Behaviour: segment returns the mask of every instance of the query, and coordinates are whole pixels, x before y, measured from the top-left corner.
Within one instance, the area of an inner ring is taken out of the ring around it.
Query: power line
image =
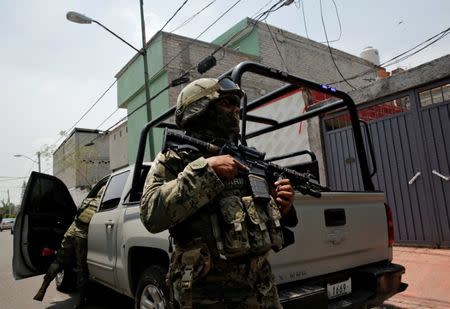
[[[432,45],[436,43],[450,33],[450,27],[446,29],[418,44],[404,52],[400,53],[399,55],[395,56],[379,65],[374,65],[374,68],[369,69],[347,78],[349,80],[355,79],[373,71],[375,71],[379,69],[383,69],[383,66],[389,66],[400,62],[414,55]],[[410,52],[428,42],[431,42],[424,46],[410,55],[405,55]],[[341,82],[344,80],[340,80],[329,84],[330,85],[336,84]],[[399,58],[403,56],[403,58]]]
[[[166,22],[161,28],[159,31],[162,31],[167,25],[178,13],[185,5],[188,1],[189,0],[185,0],[183,3],[174,13]]]
[[[332,50],[329,43],[328,37],[324,20],[323,11],[322,0],[320,0],[320,7],[321,19],[323,27],[326,40],[329,52],[333,63],[336,68],[336,69],[341,77],[351,88],[356,89],[353,85],[349,83],[345,77],[344,77],[335,60],[334,57]]]
[[[282,61],[284,68],[285,71],[289,73],[287,65],[283,56],[279,48],[278,44],[275,39],[269,26],[266,21],[265,23],[270,34],[272,40]]]
[[[210,2],[205,6],[193,15],[187,19],[178,26],[169,32],[170,33],[172,33],[188,24],[189,23],[196,17],[200,14],[215,2],[217,1],[215,0],[213,0]]]
[[[338,38],[333,40],[329,41],[329,43],[336,42],[340,40],[342,35],[342,27],[340,18],[337,6],[335,0],[332,0],[333,5],[334,5],[336,16],[338,21],[339,29],[339,34]]]
[[[299,4],[302,10],[303,20],[305,31],[307,37],[309,40],[309,37],[307,25],[306,18],[305,5],[304,1],[300,0],[299,0]]]
[[[262,13],[261,12],[258,16],[257,12],[252,18],[255,18],[254,22],[252,26],[252,31],[251,29],[250,34],[260,21],[265,21],[270,14],[271,13],[276,11],[281,8],[284,4],[285,0],[279,0],[278,2],[273,5],[267,10]],[[226,42],[222,44],[211,53],[211,55],[213,55],[217,53],[217,52],[230,44],[233,40],[235,38],[251,26],[247,24],[247,26],[239,31],[229,38]],[[280,5],[278,8],[274,8],[278,5]],[[258,12],[262,10],[260,8],[260,10]],[[267,6],[268,4],[264,5]]]
[[[114,82],[110,84],[107,88],[99,97],[83,114],[68,130],[64,131],[66,133],[65,134],[60,136],[58,140],[51,145],[49,146],[50,150],[58,144],[61,140],[62,139],[66,137],[66,134],[70,133],[71,130],[75,128],[75,127],[100,101],[111,89],[117,82],[117,80],[114,80]]]
[[[442,39],[447,35],[449,34],[450,28],[447,28],[436,35],[428,39],[408,50],[394,57],[380,65],[381,66],[385,65],[388,66],[397,63],[406,59],[414,55]],[[411,51],[424,44],[428,42],[430,42],[421,48],[411,54],[407,55],[406,54]],[[397,60],[395,62],[391,63],[393,60]],[[404,56],[403,59],[399,57]]]

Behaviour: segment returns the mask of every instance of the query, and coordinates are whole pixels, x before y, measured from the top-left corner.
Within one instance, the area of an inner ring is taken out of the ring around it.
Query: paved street
[[[13,235],[8,231],[4,231],[0,233],[0,309],[42,308],[61,309],[68,309],[73,307],[76,301],[77,294],[65,294],[57,291],[53,281],[48,289],[43,302],[38,302],[33,300],[34,295],[40,286],[43,276],[39,276],[16,281],[12,275],[11,265],[13,246]],[[133,309],[133,301],[128,298],[118,294],[100,286],[95,285],[90,289],[89,293],[92,304],[88,309],[126,308]]]
[[[450,296],[449,292],[450,286],[450,249],[438,249],[405,247],[394,247],[394,257],[393,262],[405,266],[406,272],[403,277],[403,281],[409,284],[408,289],[404,292],[393,297],[386,302],[388,308],[417,309],[446,309],[450,308]]]
[[[450,262],[450,250],[394,247],[394,262],[404,265],[407,270],[403,280],[409,284],[408,290],[394,297],[379,309],[441,309],[450,308],[450,297],[447,292],[450,284],[449,278],[450,272],[448,266]],[[13,237],[9,231],[2,231],[0,235],[0,309],[35,308],[67,309],[72,308],[76,301],[77,294],[65,294],[57,291],[53,281],[49,288],[43,302],[37,302],[32,299],[41,284],[43,276],[39,276],[17,281],[12,277],[11,265],[13,246]],[[133,309],[133,301],[130,299],[94,283],[89,292],[91,304],[88,309],[126,308]]]

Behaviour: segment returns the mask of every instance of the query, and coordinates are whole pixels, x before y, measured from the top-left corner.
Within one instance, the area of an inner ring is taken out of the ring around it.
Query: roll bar
[[[241,117],[242,121],[241,130],[241,143],[246,144],[247,139],[280,129],[307,119],[335,110],[346,108],[350,116],[352,129],[353,129],[356,148],[360,166],[364,189],[368,191],[373,191],[374,187],[368,165],[367,155],[364,146],[363,138],[356,106],[351,97],[346,93],[329,86],[313,82],[274,68],[268,67],[254,62],[244,61],[220,76],[219,78],[229,77],[237,84],[241,87],[241,81],[244,73],[252,73],[269,78],[281,81],[287,84],[247,104],[246,98],[241,101]],[[293,90],[302,88],[304,87],[341,99],[309,110],[301,115],[279,123],[275,120],[247,115],[247,113]],[[138,186],[139,180],[141,176],[147,136],[151,128],[160,126],[163,122],[175,113],[175,107],[172,107],[164,113],[151,121],[144,127],[141,133],[137,155],[134,170],[131,194],[131,200],[135,200],[139,197]],[[246,124],[247,120],[270,124],[269,126],[246,135]]]

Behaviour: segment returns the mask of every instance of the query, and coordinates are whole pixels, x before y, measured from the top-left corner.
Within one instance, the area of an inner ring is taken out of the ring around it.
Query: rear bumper
[[[381,305],[387,299],[395,294],[403,291],[407,288],[407,284],[401,282],[401,277],[405,270],[404,266],[385,262],[357,268],[340,272],[309,280],[293,283],[279,287],[280,300],[284,308],[325,308],[329,309],[346,308],[369,308]],[[348,279],[352,278],[352,293],[335,299],[328,299],[327,290],[327,284],[331,284]]]

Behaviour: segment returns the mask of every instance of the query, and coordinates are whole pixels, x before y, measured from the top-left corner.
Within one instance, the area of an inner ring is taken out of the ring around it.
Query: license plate
[[[327,291],[328,297],[329,299],[333,299],[341,296],[349,294],[352,292],[351,283],[351,278],[348,279],[348,280],[340,282],[333,284],[327,284]]]

